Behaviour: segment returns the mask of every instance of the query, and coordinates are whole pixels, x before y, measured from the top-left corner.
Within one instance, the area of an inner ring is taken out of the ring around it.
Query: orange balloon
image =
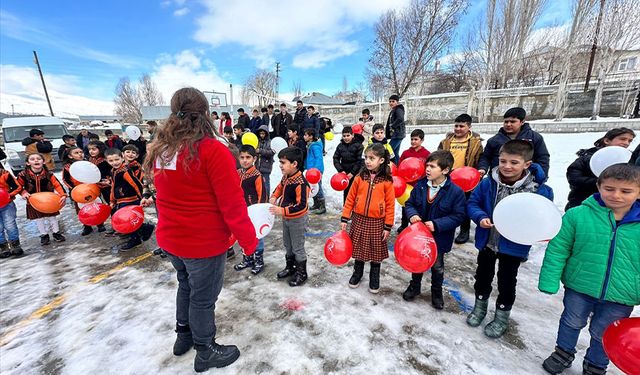
[[[83,183],[73,188],[71,192],[71,196],[74,201],[80,203],[88,203],[92,202],[97,199],[100,194],[100,188],[95,184],[89,184]]]
[[[41,192],[37,193],[31,194],[28,200],[30,205],[34,207],[38,211],[42,213],[51,214],[58,212],[62,208],[62,204],[60,202],[60,196],[52,192]]]

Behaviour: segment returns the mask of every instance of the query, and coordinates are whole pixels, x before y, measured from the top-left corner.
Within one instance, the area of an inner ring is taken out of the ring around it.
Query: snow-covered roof
[[[313,92],[310,94],[299,97],[294,98],[294,101],[301,100],[305,105],[309,104],[314,105],[340,105],[344,104],[344,101],[333,97],[328,96],[318,92]]]

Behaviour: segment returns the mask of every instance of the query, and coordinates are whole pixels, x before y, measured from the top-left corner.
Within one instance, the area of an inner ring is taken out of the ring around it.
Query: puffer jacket
[[[597,185],[597,178],[592,172],[589,164],[591,158],[595,152],[600,149],[596,147],[589,148],[578,151],[578,157],[567,169],[566,176],[569,183],[570,189],[568,197],[568,202],[565,208],[565,211],[581,205],[583,201],[592,195],[598,192]]]
[[[370,171],[366,170],[356,176],[350,189],[343,209],[341,221],[346,223],[351,219],[352,213],[372,218],[384,218],[384,230],[391,230],[394,223],[395,198],[393,185],[391,177],[385,178],[378,175],[371,182]]]
[[[362,143],[364,139],[361,134],[354,134],[352,141],[348,144],[343,141],[337,146],[333,158],[333,162],[337,172],[343,172],[347,174],[351,174],[355,176],[360,170],[364,164],[363,159],[363,154],[364,148]]]
[[[319,137],[320,130],[320,126],[319,113],[314,113],[314,114],[306,117],[303,123],[301,131],[302,135],[306,129],[313,129],[315,133],[316,137]]]
[[[559,280],[568,288],[595,298],[631,306],[640,305],[640,252],[639,248],[640,230],[640,200],[636,201],[624,218],[617,225],[612,210],[606,207],[599,194],[598,192],[584,201],[582,205],[566,212],[563,218],[561,230],[549,244],[546,250],[538,285],[540,291],[553,294],[559,291]]]
[[[385,130],[385,134],[386,138],[391,139],[401,139],[405,138],[406,132],[404,116],[405,116],[405,110],[403,104],[399,104],[391,110],[389,114]]]
[[[263,125],[258,128],[258,147],[256,150],[257,158],[255,165],[259,172],[267,177],[271,172],[273,167],[275,151],[271,148],[271,144],[270,137],[267,125]],[[266,134],[264,141],[259,135],[263,130]]]
[[[307,150],[307,154],[305,164],[305,169],[309,169],[314,168],[318,169],[322,173],[324,173],[323,150],[322,142],[319,140],[309,144]]]
[[[41,141],[37,141],[29,137],[22,139],[22,145],[25,146],[25,156],[28,156],[32,154],[39,153],[43,155],[44,159],[44,163],[49,170],[52,171],[55,169],[55,163],[51,153],[52,153],[53,149],[51,142],[45,140]]]

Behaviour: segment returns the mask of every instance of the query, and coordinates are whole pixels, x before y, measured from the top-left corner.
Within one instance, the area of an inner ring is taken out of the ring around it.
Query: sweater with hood
[[[255,165],[261,174],[267,177],[272,171],[274,160],[275,151],[271,147],[271,142],[269,133],[267,125],[263,125],[258,128],[257,134],[258,136],[258,146],[256,150],[257,158]],[[264,140],[260,136],[261,131],[266,133]]]

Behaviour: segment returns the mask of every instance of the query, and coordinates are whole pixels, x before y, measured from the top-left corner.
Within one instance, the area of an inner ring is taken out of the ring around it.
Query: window
[[[637,57],[633,57],[629,58],[621,59],[618,66],[618,71],[631,71],[635,70],[636,65]]]

